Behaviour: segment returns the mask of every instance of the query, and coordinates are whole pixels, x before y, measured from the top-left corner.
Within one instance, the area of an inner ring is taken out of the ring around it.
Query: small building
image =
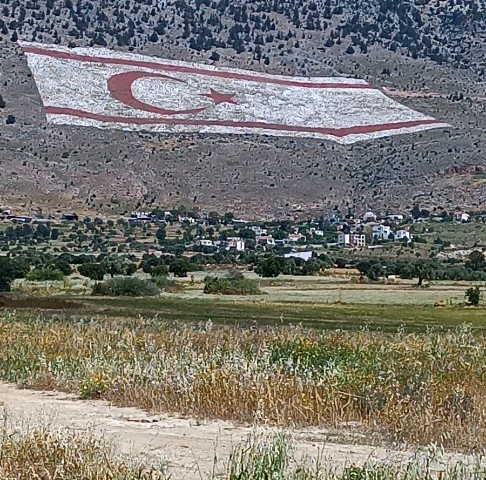
[[[454,221],[458,223],[466,223],[470,221],[470,215],[464,212],[460,211],[456,211],[455,213],[454,211],[453,217]]]
[[[183,216],[179,215],[178,218],[178,222],[182,224],[183,223],[193,224],[196,223],[196,219],[190,216]]]
[[[244,239],[237,237],[229,237],[226,242],[226,250],[235,250],[239,252],[244,252],[246,247]]]
[[[370,211],[367,211],[363,216],[363,221],[366,222],[376,222],[377,218],[376,214]]]
[[[77,222],[79,219],[78,215],[75,213],[66,213],[62,215],[61,219],[62,221],[73,222]]]
[[[198,239],[196,242],[196,246],[207,247],[213,247],[214,245],[213,241],[208,239]]]
[[[399,229],[401,230],[398,230],[394,233],[394,237],[396,241],[403,241],[401,240],[407,239],[407,242],[410,242],[412,239],[413,238],[409,230],[403,229]]]
[[[305,240],[306,238],[306,236],[299,233],[295,234],[295,233],[293,234],[289,234],[287,238],[288,243],[296,243],[301,240]]]
[[[135,211],[131,213],[130,217],[127,221],[131,224],[141,224],[151,222],[153,218],[152,216],[149,212]]]
[[[269,246],[275,246],[275,240],[272,235],[264,235],[262,236],[257,236],[255,239],[255,240],[258,245]]]
[[[324,231],[322,230],[317,229],[313,227],[309,229],[309,233],[310,235],[323,237],[324,235]]]
[[[31,223],[32,221],[32,217],[26,216],[9,216],[7,217],[11,222],[16,223]]]
[[[135,211],[131,212],[130,218],[147,218],[151,219],[152,217],[153,216],[149,213],[151,212],[141,211]]]
[[[392,214],[387,216],[388,219],[393,221],[400,222],[404,220],[404,216],[400,214]]]
[[[343,247],[363,248],[366,244],[366,238],[364,234],[360,233],[338,233],[338,246]]]
[[[382,225],[372,226],[372,237],[375,239],[382,239],[386,240],[389,239],[391,232],[392,234],[391,228],[390,226]]]
[[[305,261],[307,261],[311,259],[313,255],[313,251],[303,251],[301,252],[292,252],[285,254],[284,253],[284,258],[299,258]]]
[[[268,234],[268,230],[260,227],[258,226],[253,226],[249,228],[255,233],[255,236],[263,236]]]

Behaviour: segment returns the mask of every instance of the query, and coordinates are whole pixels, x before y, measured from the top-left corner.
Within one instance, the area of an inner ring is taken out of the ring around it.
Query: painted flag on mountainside
[[[359,141],[398,134],[418,132],[448,125],[402,105],[389,98],[378,89],[362,80],[338,77],[317,78],[287,77],[156,58],[95,48],[69,48],[22,42],[21,47],[26,55],[44,104],[48,121],[52,123],[73,125],[173,133],[185,132],[235,134],[255,134],[326,139],[348,144]]]

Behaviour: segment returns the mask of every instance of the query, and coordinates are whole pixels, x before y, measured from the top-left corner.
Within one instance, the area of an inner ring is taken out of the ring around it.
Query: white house
[[[366,246],[366,239],[364,234],[354,233],[338,233],[338,246],[345,247],[351,247],[360,248]]]
[[[372,226],[372,234],[373,238],[386,239],[388,239],[391,233],[391,227],[389,226],[382,225]]]
[[[188,223],[192,224],[196,223],[196,219],[192,217],[186,216],[180,216],[179,214],[178,218],[178,222],[181,223]]]
[[[268,233],[267,229],[264,229],[258,226],[252,226],[251,229],[255,234],[257,236],[263,236],[268,234]]]
[[[237,251],[241,252],[245,251],[245,240],[241,238],[237,237],[229,237],[227,240],[226,246],[226,250],[230,250],[233,249]]]
[[[465,223],[469,222],[470,218],[470,215],[464,212],[459,211],[455,211],[453,217],[454,221],[460,223]]]
[[[404,216],[400,214],[390,214],[392,215],[388,215],[387,217],[389,220],[398,221],[402,221],[404,220]]]
[[[134,224],[138,224],[151,222],[153,218],[149,212],[135,211],[131,213],[130,217],[128,220],[129,223]]]
[[[144,211],[134,211],[132,212],[131,213],[130,218],[145,219],[146,219],[150,220],[152,217],[150,212]]]
[[[314,236],[318,236],[323,237],[324,235],[324,231],[322,230],[317,229],[313,227],[309,229],[309,233]]]
[[[214,245],[213,241],[208,239],[200,239],[196,241],[196,245],[198,246],[207,247],[213,247]]]
[[[400,241],[406,239],[409,243],[413,238],[409,230],[401,229],[402,230],[398,230],[394,233],[395,239],[396,241]]]
[[[377,217],[373,212],[369,211],[363,215],[363,221],[366,222],[375,222],[377,219]]]
[[[298,233],[296,234],[289,234],[287,238],[287,241],[290,243],[295,243],[302,239],[306,239],[305,235],[303,235]]]
[[[275,239],[270,235],[263,235],[261,236],[257,236],[256,239],[255,238],[257,244],[269,246],[275,246]]]
[[[310,260],[312,258],[313,252],[311,251],[305,251],[303,252],[291,252],[287,254],[284,254],[284,258],[300,258],[306,261]]]

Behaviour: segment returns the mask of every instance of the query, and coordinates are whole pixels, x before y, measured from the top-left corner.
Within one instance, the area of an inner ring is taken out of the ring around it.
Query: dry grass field
[[[146,467],[138,462],[124,460],[115,455],[112,449],[97,438],[93,436],[79,434],[58,430],[53,431],[45,427],[24,427],[22,430],[5,422],[0,431],[0,478],[7,480],[31,480],[35,479],[54,480],[162,480],[167,478],[163,470],[156,467]]]
[[[135,406],[155,412],[172,412],[199,418],[214,418],[246,423],[260,422],[282,426],[330,426],[338,428],[351,423],[372,442],[392,441],[425,444],[436,442],[451,448],[473,449],[485,442],[486,409],[483,392],[486,386],[484,374],[485,338],[464,327],[455,331],[420,334],[361,332],[315,332],[296,327],[249,329],[234,327],[216,328],[209,322],[201,327],[166,325],[157,319],[101,320],[90,318],[71,320],[34,318],[22,321],[16,314],[3,314],[0,333],[0,377],[5,381],[37,389],[54,389],[73,392],[84,398],[102,398],[121,406]]]
[[[481,480],[486,472],[484,458],[480,455],[454,457],[435,447],[422,452],[400,454],[390,451],[384,461],[378,461],[375,455],[362,458],[359,463],[344,463],[337,465],[334,459],[320,454],[312,458],[298,449],[304,446],[311,447],[311,442],[299,445],[287,434],[255,429],[244,439],[234,445],[222,460],[216,455],[208,462],[198,463],[198,458],[192,469],[173,469],[166,463],[145,457],[142,461],[133,457],[116,454],[112,445],[92,432],[78,433],[65,426],[63,429],[43,426],[13,425],[5,421],[0,432],[0,473],[3,479],[14,480],[166,480],[180,478],[187,480],[267,480],[272,479],[305,480]],[[348,458],[357,458],[352,453]]]

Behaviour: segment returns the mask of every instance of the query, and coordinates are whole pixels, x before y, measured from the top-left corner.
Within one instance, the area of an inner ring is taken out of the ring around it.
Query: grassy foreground
[[[90,319],[73,321],[40,319],[22,320],[13,313],[4,313],[0,320],[0,379],[29,387],[76,392],[84,398],[103,398],[121,406],[136,406],[153,411],[170,411],[192,416],[218,418],[251,423],[258,422],[284,426],[290,425],[342,427],[343,422],[357,422],[363,432],[373,433],[378,438],[422,444],[434,442],[453,448],[472,449],[486,442],[486,367],[486,338],[463,328],[455,331],[421,334],[357,332],[323,332],[307,331],[301,328],[271,327],[256,330],[233,327],[216,328],[210,323],[197,328],[168,326],[155,319],[113,321]]]
[[[123,460],[116,457],[112,449],[99,440],[91,436],[72,433],[51,431],[47,428],[13,429],[5,424],[0,432],[0,479],[5,480],[158,480],[166,479],[165,470],[157,467],[146,467],[134,461]]]
[[[433,450],[417,455],[401,465],[374,464],[371,460],[360,466],[333,466],[324,459],[296,459],[289,437],[280,434],[266,435],[254,433],[244,442],[234,448],[228,460],[222,465],[215,463],[212,474],[206,475],[200,472],[200,480],[391,480],[483,480],[486,473],[483,457],[475,457],[467,461],[460,461],[453,464],[444,463],[439,452]],[[92,436],[62,432],[53,432],[43,428],[19,431],[13,431],[4,427],[0,437],[0,478],[8,480],[168,480],[172,478],[164,467],[144,466],[138,462],[117,457],[112,449]]]

